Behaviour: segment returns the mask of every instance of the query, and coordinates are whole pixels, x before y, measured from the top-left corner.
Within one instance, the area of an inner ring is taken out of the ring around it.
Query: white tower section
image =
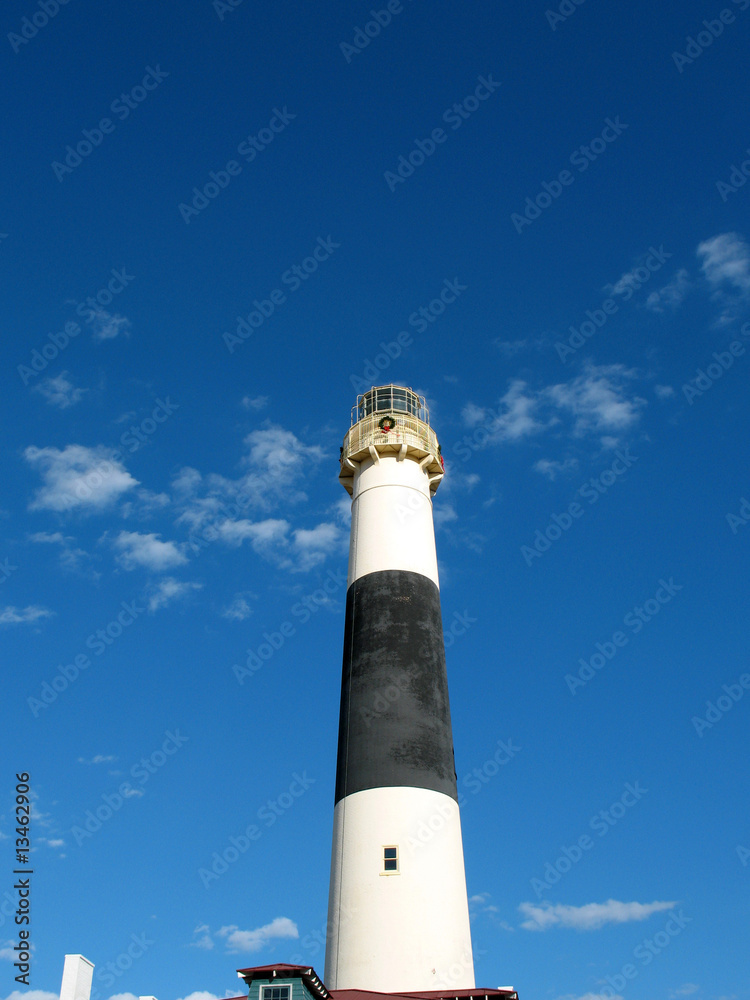
[[[94,964],[81,955],[77,954],[65,955],[63,975],[60,993],[60,1000],[89,1000],[91,989],[94,968]]]
[[[475,986],[445,666],[431,497],[444,477],[439,447],[422,398],[405,388],[390,386],[375,388],[359,399],[341,454],[341,482],[353,497],[341,710],[329,906],[329,934],[324,978],[329,989],[360,989],[384,992],[465,989]]]

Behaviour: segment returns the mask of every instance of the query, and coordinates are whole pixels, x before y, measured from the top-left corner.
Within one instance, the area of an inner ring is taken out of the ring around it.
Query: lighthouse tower
[[[388,992],[472,989],[475,985],[447,684],[431,500],[444,474],[440,450],[423,398],[407,388],[390,385],[374,388],[359,397],[342,447],[340,481],[352,498],[352,512],[328,923],[329,930],[324,979],[331,990],[353,989]]]

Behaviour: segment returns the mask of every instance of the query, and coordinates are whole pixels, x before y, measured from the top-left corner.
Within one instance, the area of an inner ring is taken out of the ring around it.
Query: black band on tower
[[[457,800],[457,793],[439,593],[436,584],[422,574],[400,570],[385,570],[364,575],[349,587],[347,599],[335,802],[354,792],[370,788],[404,786],[417,787],[442,792]]]

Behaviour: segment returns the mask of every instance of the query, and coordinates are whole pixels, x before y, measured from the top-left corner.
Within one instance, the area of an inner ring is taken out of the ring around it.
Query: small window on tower
[[[290,1000],[290,986],[284,986],[262,987],[261,994],[261,1000]]]
[[[387,846],[383,848],[383,873],[398,873],[399,869],[398,856],[398,848],[395,846]]]

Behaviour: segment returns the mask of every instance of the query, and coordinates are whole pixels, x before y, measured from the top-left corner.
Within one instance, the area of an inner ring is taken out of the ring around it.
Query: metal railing
[[[383,446],[387,445],[398,446],[405,444],[434,457],[439,460],[440,451],[436,434],[426,422],[409,414],[400,413],[392,411],[388,413],[375,412],[354,424],[344,438],[342,457],[349,457],[367,450],[371,444]],[[396,422],[387,432],[379,423],[389,416]]]

